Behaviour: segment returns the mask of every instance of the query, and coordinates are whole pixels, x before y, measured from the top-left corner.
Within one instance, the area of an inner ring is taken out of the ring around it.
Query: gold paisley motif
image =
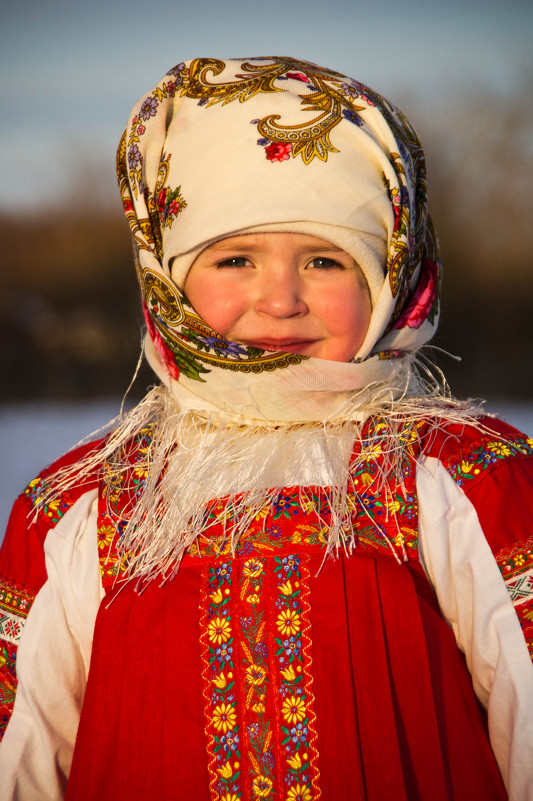
[[[215,59],[197,59],[191,63],[188,85],[183,87],[182,93],[192,98],[207,99],[206,107],[220,102],[224,105],[233,101],[245,102],[261,92],[268,93],[284,91],[283,88],[274,86],[274,81],[290,70],[296,71],[301,70],[311,79],[316,87],[310,94],[301,95],[303,111],[316,112],[314,119],[295,125],[284,125],[279,123],[280,115],[269,115],[258,122],[258,130],[261,136],[273,141],[292,144],[292,157],[301,156],[305,164],[310,163],[315,157],[323,161],[327,160],[328,153],[340,151],[331,144],[329,137],[330,132],[342,119],[342,107],[346,108],[355,113],[365,110],[366,106],[356,106],[333,87],[341,84],[344,76],[303,61],[289,61],[282,59],[266,65],[244,62],[241,66],[244,74],[238,76],[239,81],[213,83],[208,80],[208,72],[219,76],[225,68],[225,62]]]
[[[265,352],[257,356],[248,356],[244,359],[228,354],[220,356],[215,353],[200,351],[195,343],[189,341],[185,334],[176,334],[168,330],[164,333],[171,338],[175,347],[187,352],[202,363],[215,365],[223,369],[227,369],[235,372],[250,373],[259,373],[265,370],[269,371],[297,364],[308,357],[293,353],[285,354]],[[226,342],[214,330],[206,326],[203,322],[193,311],[184,313],[184,318],[180,328],[188,328],[201,336],[214,338],[220,338],[221,344]]]
[[[180,297],[172,283],[161,276],[148,270],[143,270],[143,295],[150,309],[157,303],[160,317],[166,325],[173,327],[177,326],[183,322],[185,318],[185,314]],[[165,334],[167,329],[162,329]],[[154,322],[158,322],[154,317]]]
[[[192,98],[209,99],[207,105],[208,107],[220,102],[224,105],[235,100],[245,102],[261,92],[279,92],[283,90],[274,86],[272,82],[285,72],[287,68],[287,63],[280,61],[273,65],[261,65],[244,62],[241,66],[241,70],[253,73],[249,76],[237,76],[242,79],[238,81],[215,83],[210,83],[207,77],[208,73],[212,73],[215,77],[223,72],[225,68],[225,62],[217,59],[201,58],[193,61],[190,67],[188,84],[183,87],[182,94]]]

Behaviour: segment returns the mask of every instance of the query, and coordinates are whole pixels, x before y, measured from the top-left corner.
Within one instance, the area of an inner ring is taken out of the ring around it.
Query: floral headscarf
[[[350,402],[370,387],[388,386],[397,394],[413,388],[413,353],[433,336],[438,320],[440,269],[438,246],[427,210],[425,161],[419,139],[401,112],[377,93],[358,82],[333,71],[290,58],[256,58],[227,61],[203,58],[176,65],[134,108],[118,149],[117,170],[126,215],[133,234],[147,327],[147,356],[155,371],[185,406],[218,409],[238,419],[297,422],[345,417]],[[352,364],[329,362],[296,354],[266,352],[224,339],[198,316],[183,296],[182,288],[188,268],[202,249],[220,238],[248,231],[310,232],[344,248],[360,263],[371,291],[373,313],[366,339]]]

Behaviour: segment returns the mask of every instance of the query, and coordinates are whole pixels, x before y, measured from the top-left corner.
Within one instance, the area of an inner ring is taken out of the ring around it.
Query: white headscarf
[[[413,353],[433,335],[438,319],[439,255],[426,204],[426,178],[423,151],[413,130],[400,111],[376,93],[356,81],[315,65],[287,58],[260,58],[226,61],[205,58],[183,63],[174,68],[135,106],[118,151],[118,174],[126,214],[133,233],[148,332],[146,350],[149,362],[183,407],[218,410],[240,422],[301,422],[350,418],[386,388],[393,397],[421,391],[413,367]],[[214,332],[185,301],[182,291],[187,272],[199,252],[220,238],[253,231],[290,231],[323,237],[352,255],[364,272],[371,293],[373,313],[366,337],[353,363],[341,363],[297,355],[265,352],[260,356]]]

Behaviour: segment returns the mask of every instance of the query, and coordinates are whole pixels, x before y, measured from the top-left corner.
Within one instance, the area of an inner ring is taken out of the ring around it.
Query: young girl
[[[427,212],[424,155],[415,133],[397,108],[358,81],[288,57],[228,60],[198,59],[177,65],[136,105],[118,150],[118,177],[133,240],[147,328],[145,354],[160,380],[139,405],[113,423],[110,434],[67,455],[32,481],[15,505],[0,561],[3,731],[0,774],[1,799],[187,799],[229,801],[241,799],[411,801],[526,801],[533,798],[532,745],[533,558],[529,505],[533,488],[533,441],[444,393],[419,349],[433,336],[439,315],[439,247]]]

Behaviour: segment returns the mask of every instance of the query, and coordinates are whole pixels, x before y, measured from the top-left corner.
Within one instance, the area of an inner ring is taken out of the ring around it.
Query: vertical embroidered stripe
[[[320,798],[316,721],[312,688],[308,557],[289,554],[272,557],[256,556],[211,564],[203,570],[200,619],[207,743],[211,796],[214,801],[227,801],[276,797],[290,801],[312,801]]]

